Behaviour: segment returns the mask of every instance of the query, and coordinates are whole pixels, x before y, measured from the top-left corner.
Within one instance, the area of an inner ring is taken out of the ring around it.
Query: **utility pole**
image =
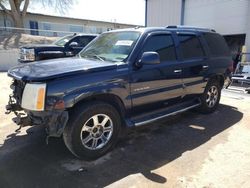
[[[148,0],[145,0],[145,27],[147,27],[147,20],[148,6]]]

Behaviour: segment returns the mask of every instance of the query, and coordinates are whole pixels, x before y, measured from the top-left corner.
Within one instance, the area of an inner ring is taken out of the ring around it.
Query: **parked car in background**
[[[194,108],[203,113],[210,113],[216,110],[220,101],[221,91],[228,73],[228,69],[232,64],[230,52],[224,38],[213,30],[200,28],[171,26],[166,28],[138,28],[117,30],[104,33],[82,50],[77,57],[51,60],[28,64],[20,65],[9,70],[8,75],[14,79],[11,86],[13,92],[6,107],[7,113],[14,112],[16,116],[14,120],[19,126],[34,125],[41,125],[46,128],[48,137],[63,137],[65,144],[74,155],[86,159],[95,159],[103,155],[111,149],[117,141],[122,130],[131,127],[141,126],[166,117]]]
[[[70,57],[75,55],[81,51],[86,45],[94,39],[94,38],[98,36],[94,34],[71,34],[73,35],[68,35],[56,41],[52,44],[41,44],[22,46],[20,49],[20,55],[19,62],[22,63],[26,63],[41,60],[51,59],[55,58]]]
[[[250,93],[250,62],[240,62],[236,68],[235,72],[232,76],[232,79],[231,86],[237,86],[242,88],[249,93]]]

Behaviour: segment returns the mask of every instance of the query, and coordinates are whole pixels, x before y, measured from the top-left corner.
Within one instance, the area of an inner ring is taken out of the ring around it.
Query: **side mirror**
[[[73,48],[78,47],[78,43],[76,42],[71,42],[69,45],[70,48]]]
[[[150,65],[159,64],[160,62],[160,58],[158,53],[156,52],[144,52],[142,55],[142,56],[138,63],[135,64],[140,67],[143,65]]]

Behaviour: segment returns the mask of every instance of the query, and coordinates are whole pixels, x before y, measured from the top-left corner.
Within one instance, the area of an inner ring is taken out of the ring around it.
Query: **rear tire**
[[[209,81],[206,87],[204,92],[200,98],[201,102],[201,105],[198,110],[199,111],[202,113],[210,113],[214,112],[217,108],[218,107],[221,95],[221,87],[219,81],[215,80],[210,80],[212,81]]]
[[[72,110],[69,120],[64,130],[63,137],[65,144],[70,151],[76,156],[83,159],[88,160],[93,160],[98,158],[106,153],[114,146],[118,139],[121,127],[121,121],[120,116],[116,109],[112,105],[100,102],[95,102],[95,103],[79,106]]]

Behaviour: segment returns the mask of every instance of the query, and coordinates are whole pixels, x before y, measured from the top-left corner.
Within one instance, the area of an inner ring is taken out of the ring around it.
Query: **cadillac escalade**
[[[223,37],[212,29],[173,26],[158,28],[135,28],[110,31],[102,34],[87,46],[75,57],[38,61],[34,63],[20,65],[9,70],[7,75],[13,78],[11,86],[13,92],[9,98],[9,102],[6,107],[7,113],[13,112],[17,115],[13,120],[21,127],[28,125],[43,125],[47,131],[48,137],[63,137],[66,147],[76,156],[90,161],[103,155],[113,147],[124,129],[130,127],[142,126],[158,120],[194,108],[203,113],[210,113],[216,110],[220,101],[221,91],[228,72],[232,65],[232,59],[227,45]]]

